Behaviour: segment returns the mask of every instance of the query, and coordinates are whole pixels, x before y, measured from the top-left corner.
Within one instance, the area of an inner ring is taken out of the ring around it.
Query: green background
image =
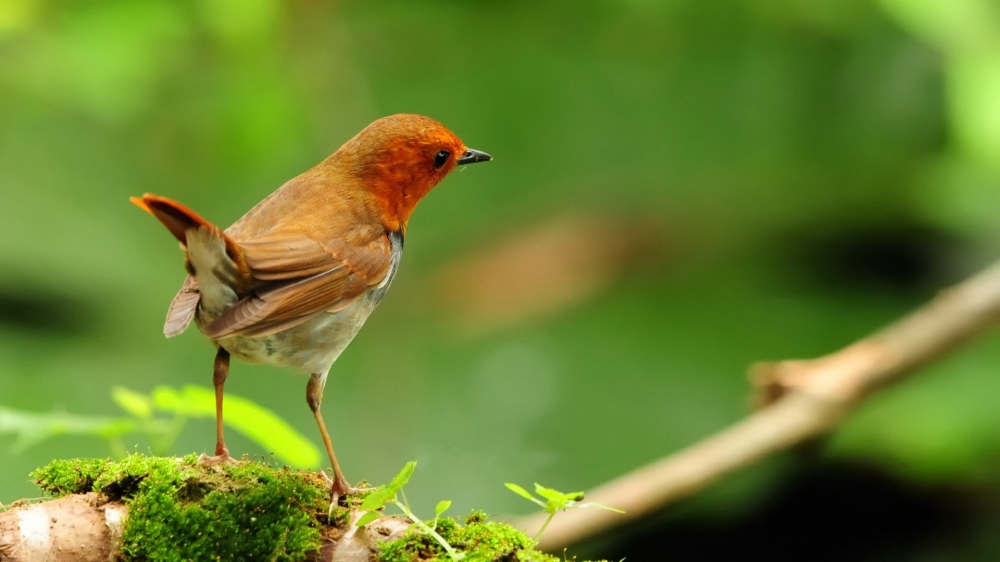
[[[723,3],[676,0],[325,2],[314,0],[93,1],[1,0],[0,8],[0,406],[29,411],[118,416],[109,388],[118,384],[146,394],[157,385],[211,384],[212,346],[194,330],[168,341],[160,333],[166,307],[183,278],[182,255],[166,230],[127,201],[149,191],[182,201],[212,221],[226,226],[281,183],[312,166],[377,117],[403,111],[430,115],[496,160],[453,174],[421,204],[410,224],[402,268],[384,302],[331,372],[323,408],[347,477],[383,483],[409,459],[420,462],[407,492],[418,513],[451,498],[456,512],[526,513],[531,506],[502,487],[505,481],[582,490],[691,444],[748,414],[746,366],[757,360],[819,356],[873,331],[997,257],[1000,247],[1000,5],[986,0],[741,0]],[[1000,549],[989,528],[1000,516],[992,491],[1000,480],[1000,338],[984,339],[874,399],[824,444],[820,458],[857,460],[919,488],[957,490],[977,500],[969,540],[952,545],[952,555],[990,561]],[[271,409],[319,445],[304,399],[306,378],[288,370],[235,363],[226,390]],[[108,455],[106,443],[90,437],[58,437],[13,454],[13,436],[0,434],[0,502],[37,495],[25,474],[52,458]],[[755,509],[798,465],[792,457],[760,467],[687,504],[680,517],[726,518]],[[189,422],[172,452],[212,452],[211,420]],[[269,452],[231,431],[229,450],[261,457]],[[150,444],[132,437],[128,448],[146,452]]]

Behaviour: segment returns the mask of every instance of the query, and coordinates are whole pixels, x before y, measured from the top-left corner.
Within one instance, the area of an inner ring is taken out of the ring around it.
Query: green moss
[[[480,562],[509,561],[558,562],[559,558],[533,550],[533,541],[524,533],[506,524],[488,521],[486,515],[481,512],[473,512],[465,521],[464,525],[450,518],[440,519],[436,530],[450,544],[458,550],[465,552],[464,562]],[[383,545],[378,559],[382,562],[412,562],[438,560],[443,562],[451,560],[447,554],[433,538],[416,532],[412,532],[403,537]]]
[[[206,468],[199,467],[194,456],[177,459],[133,455],[118,463],[106,460],[57,461],[33,473],[32,477],[42,489],[56,496],[92,491],[101,492],[128,505],[129,514],[123,534],[123,552],[128,560],[169,561],[218,559],[296,561],[319,548],[321,528],[326,520],[328,487],[317,475],[275,468],[262,463],[250,462]],[[335,522],[346,523],[347,511],[337,508]]]
[[[100,474],[103,467],[112,462],[109,460],[93,459],[56,460],[45,467],[33,471],[30,475],[35,484],[45,491],[56,497],[77,493],[84,493],[92,490],[95,481]]]
[[[250,461],[207,468],[198,466],[196,455],[179,458],[163,458],[134,455],[122,460],[78,460],[56,461],[31,473],[36,485],[55,496],[96,491],[128,504],[129,514],[123,534],[123,555],[130,561],[244,560],[301,561],[320,547],[321,535],[334,534],[348,524],[349,510],[335,507],[330,528],[327,521],[329,485],[317,474],[292,471]],[[447,518],[439,521],[436,530],[455,548],[465,553],[466,562],[557,562],[561,559],[533,550],[530,537],[508,525],[489,521],[484,513],[475,511],[462,522]],[[413,531],[400,539],[383,544],[379,558],[383,562],[449,561],[447,554],[431,537]],[[348,505],[358,506],[365,495],[347,497]]]

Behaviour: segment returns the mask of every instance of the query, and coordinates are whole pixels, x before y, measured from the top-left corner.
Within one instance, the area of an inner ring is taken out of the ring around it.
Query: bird
[[[179,202],[153,194],[129,198],[134,204],[157,218],[182,245],[188,275],[169,306],[163,332],[167,338],[182,334],[192,322],[217,348],[213,370],[216,410],[216,455],[200,457],[204,466],[233,461],[225,444],[223,426],[223,391],[232,356],[246,362],[291,367],[309,376],[305,398],[317,424],[334,473],[331,492],[335,500],[354,491],[343,474],[320,410],[329,370],[385,295],[398,270],[409,219],[420,200],[456,167],[493,160],[489,154],[468,147],[450,130],[431,118],[414,114],[395,114],[374,121],[320,163],[282,185],[224,231]]]

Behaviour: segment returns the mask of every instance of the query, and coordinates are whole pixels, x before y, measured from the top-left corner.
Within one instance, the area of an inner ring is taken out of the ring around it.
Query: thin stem
[[[540,538],[544,532],[546,528],[552,520],[554,518],[555,512],[550,512],[547,518],[538,531],[533,540],[537,544]]]
[[[403,504],[405,505],[407,513],[408,512],[410,512],[410,508],[407,497],[406,496],[404,488],[400,488],[399,491],[403,499]]]
[[[443,537],[412,513],[407,506],[397,500],[394,504],[424,532],[432,536],[446,551],[452,560],[456,561],[464,559],[464,554],[459,552],[446,541]]]

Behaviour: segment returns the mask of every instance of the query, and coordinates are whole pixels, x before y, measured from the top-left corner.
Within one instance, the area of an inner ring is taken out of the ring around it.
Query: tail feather
[[[172,337],[184,331],[201,308],[206,307],[212,315],[218,315],[221,309],[231,305],[251,290],[254,282],[241,247],[218,227],[212,224],[187,207],[170,199],[147,193],[140,198],[132,197],[131,202],[157,218],[186,249],[189,276],[169,307],[163,333],[168,337]]]
[[[196,314],[201,297],[198,285],[195,277],[190,275],[186,279],[182,287],[172,301],[169,307],[164,327],[164,333],[167,338],[173,337],[185,331]]]
[[[242,250],[239,245],[220,229],[184,205],[171,199],[147,193],[140,198],[131,196],[130,201],[156,218],[169,230],[180,243],[187,247],[187,231],[203,227],[218,234],[224,240],[227,254],[241,273],[249,273]]]
[[[129,201],[156,217],[181,243],[186,245],[186,233],[188,229],[205,226],[218,230],[212,224],[184,205],[170,199],[151,194],[145,194],[141,198],[131,197]]]

